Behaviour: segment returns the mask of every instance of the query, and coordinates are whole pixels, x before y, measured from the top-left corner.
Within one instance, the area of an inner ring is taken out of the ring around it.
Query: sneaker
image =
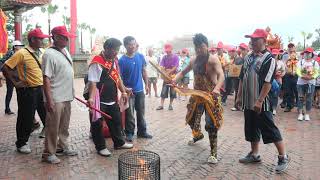
[[[168,110],[173,110],[173,106],[171,105],[169,105]]]
[[[124,144],[123,145],[119,147],[115,147],[115,149],[129,149],[133,148],[133,144],[126,143]]]
[[[140,138],[152,139],[153,137],[153,136],[147,133],[143,133],[145,134],[137,134],[137,137]]]
[[[190,140],[188,141],[188,145],[193,145],[198,141],[203,139],[204,137],[203,133],[202,135],[201,133],[198,137],[194,137]]]
[[[273,110],[273,115],[275,116],[277,114],[276,110]]]
[[[261,162],[261,160],[260,155],[254,155],[250,152],[249,154],[244,157],[240,159],[239,160],[240,163],[245,163],[243,164],[252,163],[257,163]]]
[[[30,154],[31,152],[31,148],[30,150],[29,144],[28,146],[27,144],[19,148],[17,148],[17,151],[24,154]]]
[[[108,157],[111,156],[111,152],[106,148],[104,149],[99,151],[98,154],[102,156]]]
[[[210,157],[209,155],[207,162],[210,164],[217,164],[218,162],[218,161],[216,157],[211,155]]]
[[[159,106],[155,109],[158,110],[163,110],[164,109],[163,106]]]
[[[306,121],[310,121],[311,120],[309,114],[305,114],[304,119]]]
[[[298,117],[299,122],[300,121],[303,121],[304,119],[304,117],[302,113],[300,113]]]
[[[128,142],[132,142],[133,140],[133,135],[132,134],[128,134],[126,135],[126,139]]]
[[[291,112],[291,109],[293,108],[286,107],[284,111],[285,112]]]
[[[45,156],[47,155],[42,155],[42,162],[46,162],[52,164],[57,164],[61,162],[59,158],[54,154],[53,155]]]
[[[233,108],[232,106],[231,111],[238,111],[238,108],[234,107]]]
[[[39,135],[39,138],[45,138],[45,127],[43,127],[43,128]]]
[[[283,156],[278,156],[278,163],[275,169],[276,171],[276,173],[281,173],[285,171],[288,167],[291,160],[289,156],[287,155]]]
[[[63,150],[61,149],[56,151],[56,155],[61,156],[65,155],[66,156],[74,156],[78,155],[78,152],[74,150],[66,149]]]
[[[280,105],[281,108],[285,108],[286,104],[287,103],[282,102]]]

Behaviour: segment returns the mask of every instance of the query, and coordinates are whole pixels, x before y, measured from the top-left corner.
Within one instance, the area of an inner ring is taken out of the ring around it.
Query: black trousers
[[[14,87],[14,85],[12,81],[8,78],[6,78],[6,88],[7,88],[5,100],[5,112],[9,112],[11,111],[10,106],[10,102],[12,98]]]
[[[121,119],[120,113],[120,109],[118,104],[111,105],[107,105],[101,104],[100,109],[102,111],[110,115],[113,118],[110,120],[106,120],[108,126],[110,131],[111,137],[113,141],[114,145],[115,148],[119,147],[125,144],[124,138],[122,134]],[[102,130],[102,122],[105,118],[100,118],[100,119],[94,122],[91,121],[91,128],[92,138],[95,145],[96,150],[99,151],[105,149],[106,147],[105,139]]]
[[[275,124],[273,118],[272,112],[268,111],[264,111],[259,114],[252,110],[245,109],[244,111],[245,123],[245,137],[246,141],[253,142],[259,142],[260,140],[261,134],[264,144],[272,143],[282,141],[282,137],[280,132],[278,128]]]
[[[296,76],[289,75],[285,75],[284,78],[284,96],[283,98],[285,102],[287,107],[291,109],[293,108],[295,103],[297,104],[299,100],[297,88],[297,83],[298,77]]]
[[[230,95],[231,92],[233,88],[236,89],[237,92],[239,82],[239,78],[237,77],[227,77],[225,81],[225,92],[223,92],[222,97],[222,102],[225,103],[226,103],[228,95]]]
[[[35,111],[37,111],[40,117],[43,124],[44,125],[45,125],[45,121],[46,113],[43,100],[43,95],[42,86],[37,86],[39,87],[21,88],[17,88],[18,113],[16,127],[17,140],[16,143],[17,148],[19,148],[25,145],[28,141],[30,135],[32,131],[34,118],[35,114]]]

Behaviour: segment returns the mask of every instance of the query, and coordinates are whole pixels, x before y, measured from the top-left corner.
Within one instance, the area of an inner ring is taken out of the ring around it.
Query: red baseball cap
[[[43,38],[48,38],[51,36],[49,35],[43,34],[43,33],[40,28],[35,28],[37,29],[34,29],[29,32],[27,38],[28,36],[28,40],[29,39],[33,37],[40,38],[45,39]]]
[[[242,43],[238,46],[243,49],[248,49],[248,45],[244,44],[246,43]]]
[[[65,37],[73,38],[77,36],[76,35],[68,32],[65,26],[56,26],[58,27],[54,27],[51,31],[51,34],[56,35],[61,35]]]
[[[272,54],[274,55],[278,55],[280,53],[279,49],[272,49]]]
[[[188,54],[188,49],[187,48],[183,48],[182,51],[182,53]]]
[[[209,48],[209,52],[215,52],[216,50],[216,48],[212,47],[213,48]]]
[[[268,35],[268,33],[263,29],[256,29],[253,34],[249,35],[245,35],[246,38],[262,38],[266,39]]]
[[[228,52],[235,52],[236,51],[236,47],[232,46],[229,46],[228,48]]]
[[[164,47],[164,51],[167,52],[171,52],[173,50],[173,46],[170,44],[165,44]]]
[[[217,45],[216,49],[223,49],[224,47],[224,45],[220,40]]]
[[[314,49],[310,47],[308,48],[306,48],[304,52],[307,53],[313,53],[314,51]]]

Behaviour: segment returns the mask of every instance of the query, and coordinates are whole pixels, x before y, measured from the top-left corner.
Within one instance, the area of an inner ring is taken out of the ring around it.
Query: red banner
[[[2,55],[6,53],[8,49],[8,34],[6,28],[7,17],[2,10],[1,8],[0,10],[0,55]]]

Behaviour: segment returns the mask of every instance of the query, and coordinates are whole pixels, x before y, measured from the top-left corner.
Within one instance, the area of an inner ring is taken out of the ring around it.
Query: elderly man
[[[43,80],[41,66],[41,60],[40,58],[42,53],[40,49],[43,45],[43,39],[51,36],[42,33],[41,29],[37,28],[28,33],[28,38],[29,46],[20,50],[13,55],[10,59],[6,61],[3,67],[3,71],[7,76],[13,83],[17,90],[18,112],[17,122],[16,127],[17,138],[16,145],[18,152],[27,154],[32,152],[27,142],[32,131],[35,112],[37,110],[43,124],[45,125],[45,120],[46,114],[43,101],[43,94],[42,90]],[[15,73],[14,68],[17,68],[18,74],[18,81],[15,77]]]
[[[72,156],[77,155],[77,152],[69,148],[67,141],[69,134],[69,127],[71,111],[71,102],[74,98],[73,75],[73,69],[71,56],[65,47],[67,46],[71,37],[75,37],[75,35],[69,33],[65,26],[58,26],[52,29],[53,46],[47,49],[44,54],[42,67],[44,82],[44,89],[46,110],[47,114],[46,121],[46,126],[45,147],[42,156],[42,161],[54,164],[60,163],[60,159],[55,156],[57,155],[63,155]]]
[[[119,105],[118,100],[118,88],[121,92],[121,97],[125,105],[127,103],[128,97],[126,90],[120,77],[118,69],[116,67],[117,54],[118,54],[121,44],[120,40],[113,38],[109,38],[103,45],[104,50],[98,55],[93,57],[89,67],[88,74],[88,80],[90,84],[89,93],[89,97],[88,102],[93,106],[97,100],[96,96],[99,96],[100,102],[100,107],[102,111],[108,114],[112,117],[112,120],[106,120],[111,133],[112,140],[114,144],[114,149],[130,149],[134,145],[125,143],[124,137],[122,135],[121,118]],[[91,124],[91,128],[92,138],[96,149],[99,155],[104,156],[110,156],[111,154],[106,147],[106,143],[102,131],[102,122],[104,118],[95,119],[95,112],[92,112]]]
[[[246,35],[247,38],[251,38],[251,42],[253,51],[245,57],[244,65],[241,70],[239,88],[237,102],[238,107],[241,103],[244,110],[245,124],[245,139],[251,143],[251,150],[248,155],[238,161],[241,163],[252,163],[261,162],[260,154],[258,156],[260,136],[262,135],[263,141],[265,144],[274,143],[279,153],[278,159],[278,163],[276,167],[276,172],[280,173],[286,170],[290,161],[290,159],[286,153],[284,144],[279,130],[273,121],[272,108],[270,101],[269,95],[268,95],[271,88],[271,82],[273,81],[276,68],[276,62],[269,51],[266,48],[266,39],[268,35],[266,31],[262,29],[256,29],[252,35]]]

